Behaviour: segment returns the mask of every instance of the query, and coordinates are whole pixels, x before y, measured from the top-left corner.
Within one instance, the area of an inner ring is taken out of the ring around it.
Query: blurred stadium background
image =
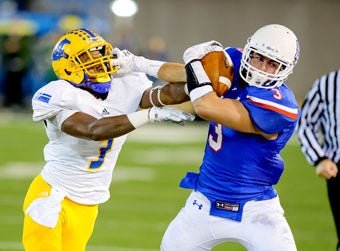
[[[298,36],[301,46],[301,53],[300,60],[288,83],[295,92],[298,99],[302,99],[314,80],[321,74],[336,69],[339,65],[338,55],[340,55],[340,20],[338,16],[340,8],[340,0],[288,0],[284,1],[276,0],[269,1],[265,0],[168,0],[118,0],[122,2],[135,1],[138,7],[136,14],[130,17],[114,15],[111,9],[112,0],[0,0],[0,100],[8,106],[22,105],[27,106],[32,94],[39,87],[55,77],[50,68],[50,53],[59,35],[72,28],[87,27],[97,31],[115,46],[128,49],[137,54],[150,57],[182,62],[182,54],[185,49],[193,44],[211,40],[218,40],[225,46],[244,46],[247,38],[260,26],[270,23],[279,23],[290,27]],[[5,102],[6,94],[10,101]]]
[[[300,61],[288,82],[300,101],[316,79],[321,74],[339,67],[340,42],[340,1],[336,0],[255,0],[135,0],[138,10],[134,16],[126,17],[116,16],[111,9],[112,0],[0,0],[0,171],[0,251],[23,250],[20,242],[22,218],[21,206],[28,184],[43,165],[42,147],[47,141],[41,124],[34,124],[31,120],[30,98],[36,90],[55,77],[50,67],[50,53],[59,35],[70,29],[82,27],[90,28],[100,33],[115,46],[152,58],[181,62],[182,53],[188,46],[213,39],[219,41],[225,46],[243,46],[249,35],[262,25],[269,23],[280,23],[293,29],[300,41],[301,47]],[[100,213],[94,234],[89,244],[88,251],[157,251],[163,233],[167,225],[181,207],[189,191],[178,189],[178,183],[186,171],[197,171],[202,157],[207,123],[196,121],[183,127],[168,125],[146,126],[131,134],[120,156],[111,189],[112,199],[100,207]],[[326,195],[325,182],[314,174],[313,168],[308,165],[302,155],[296,139],[292,140],[283,153],[286,164],[286,170],[278,190],[300,251],[335,250],[335,232]],[[237,245],[227,244],[214,249],[240,251],[245,249]]]

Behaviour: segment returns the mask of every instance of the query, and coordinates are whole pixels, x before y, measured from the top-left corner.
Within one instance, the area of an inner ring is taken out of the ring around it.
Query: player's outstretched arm
[[[160,67],[157,74],[158,78],[163,80],[167,82],[179,82],[186,83],[186,76],[185,65],[180,63],[166,62]]]
[[[186,76],[185,71],[184,64],[178,63],[161,61],[157,60],[153,60],[146,58],[142,56],[137,56],[133,54],[127,50],[122,50],[115,48],[112,53],[116,59],[112,60],[112,65],[120,67],[117,73],[118,76],[126,74],[133,72],[142,72],[154,77],[158,78],[167,82],[186,82]]]
[[[158,107],[152,107],[152,108],[139,111],[129,114],[109,117],[97,119],[85,113],[77,112],[65,120],[62,125],[62,131],[75,137],[98,141],[118,137],[130,132],[143,125],[148,123],[170,121],[178,124],[182,124],[186,121],[193,121],[195,117],[191,114],[175,108],[167,107],[162,108]]]
[[[175,83],[168,83],[162,86],[158,86],[152,87],[146,90],[143,95],[140,103],[140,107],[143,108],[149,108],[153,106],[160,107],[169,105],[173,105],[180,104],[184,102],[189,101],[190,99],[185,90],[185,83],[181,82]]]

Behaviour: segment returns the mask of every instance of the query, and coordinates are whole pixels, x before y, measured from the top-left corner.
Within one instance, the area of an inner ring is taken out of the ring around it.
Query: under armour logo
[[[106,115],[110,114],[105,107],[102,112],[102,115]]]
[[[198,204],[197,200],[194,200],[193,205],[197,205],[199,209],[200,211],[203,206],[203,204]]]

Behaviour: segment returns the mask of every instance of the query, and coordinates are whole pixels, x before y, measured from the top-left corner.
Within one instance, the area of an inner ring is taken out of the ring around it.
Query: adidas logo
[[[102,115],[106,115],[110,114],[105,107],[102,112]]]

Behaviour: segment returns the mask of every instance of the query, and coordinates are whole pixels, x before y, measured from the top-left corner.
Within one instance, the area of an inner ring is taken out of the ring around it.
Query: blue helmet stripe
[[[83,29],[79,29],[87,33],[92,37],[96,37],[96,35],[89,30],[87,29],[81,28]]]
[[[63,40],[59,42],[58,46],[56,47],[52,53],[52,55],[51,57],[52,61],[60,60],[62,58],[66,58],[69,56],[65,54],[64,49],[64,45],[67,44],[71,44],[71,42],[67,39],[63,39]]]

